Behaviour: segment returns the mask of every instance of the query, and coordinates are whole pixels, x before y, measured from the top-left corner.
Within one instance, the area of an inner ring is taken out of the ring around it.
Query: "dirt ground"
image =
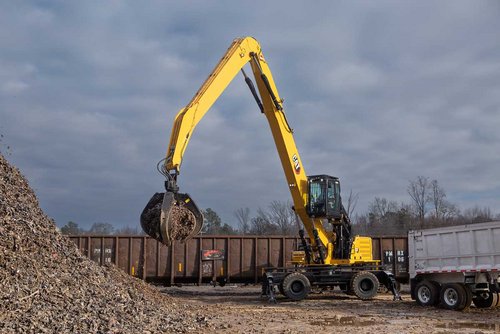
[[[175,303],[185,304],[202,309],[207,316],[199,321],[207,322],[203,333],[330,333],[338,332],[359,333],[500,333],[500,309],[477,309],[473,307],[463,312],[451,311],[433,307],[419,307],[410,297],[408,287],[402,286],[402,301],[393,301],[391,294],[381,293],[373,300],[363,301],[336,290],[332,291],[312,293],[307,300],[296,302],[286,300],[283,296],[279,296],[275,305],[260,297],[260,286],[228,285],[224,287],[201,286],[163,287],[159,288],[162,292],[172,296]]]

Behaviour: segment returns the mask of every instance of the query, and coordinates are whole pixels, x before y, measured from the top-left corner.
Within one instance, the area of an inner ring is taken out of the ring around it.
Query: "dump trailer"
[[[500,221],[411,231],[408,235],[409,269],[411,292],[411,297],[419,304],[423,306],[430,306],[440,304],[446,309],[461,310],[468,308],[472,303],[478,308],[492,308],[500,305],[499,297],[500,265]]]

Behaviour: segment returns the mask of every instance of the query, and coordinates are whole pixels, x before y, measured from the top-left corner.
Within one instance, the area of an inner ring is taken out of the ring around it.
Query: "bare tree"
[[[426,205],[428,200],[429,180],[427,177],[419,176],[413,181],[411,181],[407,189],[408,193],[412,199],[416,210],[417,216],[419,220],[422,228],[423,226],[427,207]]]
[[[278,229],[276,225],[273,224],[269,218],[269,214],[260,208],[257,211],[257,216],[251,219],[251,226],[250,233],[258,235],[263,235],[276,234]]]
[[[429,193],[427,196],[427,201],[432,204],[433,211],[433,215],[436,220],[441,220],[445,212],[446,208],[446,194],[443,188],[440,187],[437,180],[432,180],[429,185],[430,189]]]
[[[350,217],[352,217],[354,211],[357,205],[359,198],[359,194],[357,193],[354,194],[351,188],[347,201],[347,207],[346,209],[349,216]]]
[[[111,235],[115,232],[114,227],[111,223],[98,222],[93,224],[92,225],[89,231],[89,234],[94,235]]]
[[[137,226],[133,227],[130,226],[126,226],[115,230],[115,234],[118,235],[135,236],[143,234],[143,233]]]
[[[460,215],[460,211],[459,207],[455,204],[445,201],[445,202],[442,209],[442,219],[444,220],[448,220],[453,219],[459,216]]]
[[[76,235],[83,234],[84,231],[80,228],[79,228],[78,224],[72,221],[70,221],[60,229],[61,233],[67,235]]]
[[[268,215],[271,222],[278,227],[279,232],[284,235],[291,235],[296,233],[295,225],[294,223],[295,219],[295,215],[291,207],[290,202],[272,201],[269,207],[270,211]]]
[[[492,221],[493,220],[493,216],[489,207],[482,207],[482,208],[476,205],[475,207],[464,210],[463,217],[464,220],[468,223],[475,223]]]
[[[358,234],[361,235],[365,235],[369,234],[369,229],[368,227],[369,223],[368,218],[368,214],[358,215],[357,213],[353,220],[352,233],[354,235]]]
[[[382,198],[376,197],[373,202],[372,201],[369,205],[369,212],[379,219],[383,218],[384,217],[390,212],[395,212],[398,210],[398,206],[397,202],[393,201],[389,201],[385,198]]]
[[[240,208],[235,211],[234,214],[238,221],[238,226],[240,233],[244,234],[248,234],[250,230],[250,224],[251,220],[250,215],[250,210],[247,206],[246,208]]]

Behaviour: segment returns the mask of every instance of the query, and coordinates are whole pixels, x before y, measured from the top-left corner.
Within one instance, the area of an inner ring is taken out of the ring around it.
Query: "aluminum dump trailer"
[[[500,221],[484,223],[429,229],[410,231],[408,235],[409,268],[411,295],[420,305],[427,306],[440,304],[446,309],[461,310],[467,308],[473,303],[477,308],[489,308],[500,306],[499,296],[500,254]]]

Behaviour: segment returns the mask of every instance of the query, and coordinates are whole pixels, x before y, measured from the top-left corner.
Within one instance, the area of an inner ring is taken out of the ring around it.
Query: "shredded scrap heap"
[[[187,306],[174,304],[170,297],[166,297],[140,280],[134,278],[113,266],[100,266],[80,254],[72,242],[57,231],[54,222],[49,219],[39,207],[37,199],[27,182],[17,169],[11,166],[0,153],[0,333],[126,333],[149,332],[153,333],[202,331],[207,324],[204,316]]]

